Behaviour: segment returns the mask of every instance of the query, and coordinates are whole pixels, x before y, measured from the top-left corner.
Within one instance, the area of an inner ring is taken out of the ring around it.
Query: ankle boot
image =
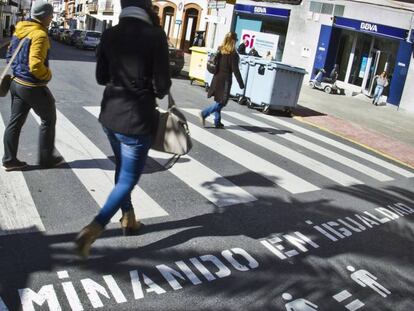
[[[92,222],[81,230],[77,237],[75,242],[76,244],[76,248],[78,255],[84,259],[86,259],[89,255],[90,248],[92,244],[102,233],[104,229],[100,224],[95,221],[92,221]]]
[[[135,215],[134,210],[132,209],[127,212],[123,214],[122,218],[120,220],[121,226],[123,233],[124,236],[134,235],[137,234],[141,227],[141,222],[137,221]]]

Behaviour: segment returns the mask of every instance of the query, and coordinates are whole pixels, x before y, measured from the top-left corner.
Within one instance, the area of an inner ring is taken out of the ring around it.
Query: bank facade
[[[299,5],[290,5],[274,3],[261,3],[239,0],[234,6],[232,12],[227,8],[227,22],[225,29],[236,31],[240,39],[244,30],[275,34],[278,38],[276,60],[304,68],[308,71],[307,80],[323,67],[328,73],[335,64],[339,65],[338,83],[347,90],[372,96],[374,89],[374,76],[384,71],[388,73],[390,84],[386,91],[387,103],[409,111],[414,111],[414,83],[413,44],[414,33],[413,29],[414,4],[408,4],[395,1],[385,1],[381,0],[360,2],[339,0],[335,1],[313,1],[305,0]],[[220,39],[219,35],[212,46],[218,46]]]

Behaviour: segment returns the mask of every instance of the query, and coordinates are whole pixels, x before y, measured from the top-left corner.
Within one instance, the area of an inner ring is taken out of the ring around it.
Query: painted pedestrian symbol
[[[377,280],[377,277],[376,277],[369,272],[365,270],[361,269],[357,271],[356,270],[353,266],[348,266],[347,268],[350,272],[354,272],[351,274],[351,278],[357,283],[361,286],[364,287],[368,286],[369,287],[383,297],[387,297],[387,295],[391,294],[391,292],[375,280]]]
[[[358,299],[354,299],[352,298],[352,294],[346,290],[343,290],[336,294],[337,295],[332,296],[336,301],[342,303],[346,303],[345,308],[349,310],[350,311],[355,311],[365,306],[363,302]]]
[[[286,303],[285,306],[287,311],[317,311],[318,307],[318,306],[305,299],[301,298],[293,300],[295,301],[289,301],[293,299],[292,295],[288,293],[283,293],[282,296],[283,299],[291,302]]]

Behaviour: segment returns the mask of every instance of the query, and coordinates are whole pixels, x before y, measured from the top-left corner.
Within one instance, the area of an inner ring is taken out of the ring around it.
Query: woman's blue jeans
[[[374,96],[374,103],[378,103],[379,99],[383,92],[384,88],[383,86],[377,85],[375,89]]]
[[[107,225],[120,207],[124,213],[132,209],[131,196],[131,192],[136,184],[137,184],[143,170],[151,144],[151,135],[124,135],[113,131],[104,127],[104,131],[108,137],[110,143],[115,156],[116,167],[115,174],[115,186],[111,192],[106,202],[94,220],[103,226]]]
[[[216,102],[211,105],[207,107],[201,112],[204,119],[208,117],[209,115],[213,113],[215,114],[214,123],[216,125],[220,124],[221,122],[221,111],[225,105]]]

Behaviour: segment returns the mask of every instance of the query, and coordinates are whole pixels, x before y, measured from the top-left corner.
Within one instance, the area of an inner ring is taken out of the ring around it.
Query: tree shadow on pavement
[[[350,265],[367,269],[375,275],[386,281],[387,287],[393,294],[379,306],[377,296],[357,286],[359,296],[365,303],[378,305],[377,310],[396,310],[394,306],[408,306],[413,303],[411,294],[414,287],[414,279],[412,273],[414,230],[413,215],[404,217],[360,233],[355,233],[349,238],[333,242],[318,234],[305,221],[310,220],[315,224],[347,217],[367,210],[367,205],[373,208],[399,202],[414,208],[414,192],[394,186],[381,189],[367,186],[332,187],[326,191],[338,193],[348,200],[340,205],[327,195],[320,199],[281,198],[270,196],[259,196],[258,201],[218,209],[197,215],[189,209],[187,218],[178,219],[173,216],[159,220],[148,220],[138,237],[118,237],[120,231],[110,226],[94,245],[91,258],[85,262],[79,261],[73,253],[72,242],[75,238],[75,233],[52,234],[32,233],[0,237],[0,295],[5,301],[10,310],[19,310],[17,289],[36,285],[36,292],[41,286],[32,280],[35,274],[65,270],[74,270],[72,277],[80,270],[96,279],[101,275],[115,275],[116,280],[127,284],[131,282],[129,272],[136,269],[147,275],[160,286],[171,291],[170,284],[157,272],[156,265],[164,264],[178,270],[174,263],[179,259],[190,265],[189,258],[210,254],[220,257],[223,250],[242,247],[259,262],[259,267],[249,272],[233,270],[230,277],[217,279],[210,283],[205,281],[197,287],[191,287],[191,281],[178,279],[183,286],[205,301],[197,305],[197,310],[211,310],[208,301],[223,301],[221,310],[232,309],[232,302],[239,303],[245,299],[249,306],[245,310],[284,310],[281,294],[285,292],[304,295],[313,301],[318,301],[321,310],[332,310],[332,302],[328,298],[344,289],[356,289],[345,266]],[[298,231],[306,235],[318,244],[319,248],[309,250],[289,259],[282,260],[264,248],[260,241]],[[165,307],[168,296],[150,295],[139,302],[143,309],[164,302]],[[86,303],[89,299],[83,292],[81,296]],[[120,241],[127,241],[133,245],[127,246]]]

